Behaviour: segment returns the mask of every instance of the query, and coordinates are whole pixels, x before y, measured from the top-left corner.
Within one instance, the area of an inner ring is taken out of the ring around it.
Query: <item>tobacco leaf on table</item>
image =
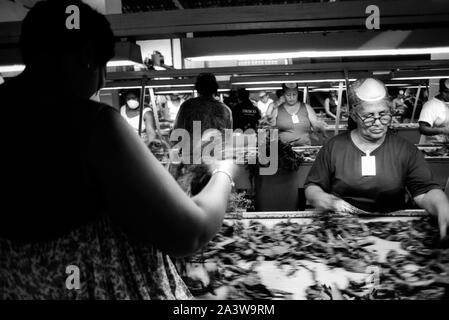
[[[261,260],[274,260],[278,266],[291,265],[293,274],[301,259],[326,263],[331,268],[342,268],[354,272],[366,272],[367,266],[378,266],[381,271],[378,284],[373,288],[368,288],[363,284],[351,282],[348,288],[341,291],[341,297],[349,299],[447,299],[449,276],[449,249],[440,246],[437,227],[428,219],[409,221],[379,222],[360,223],[356,218],[327,218],[317,219],[311,224],[300,224],[289,222],[282,222],[270,228],[254,221],[245,226],[241,221],[224,225],[222,229],[201,253],[191,259],[212,259],[217,262],[218,271],[211,275],[213,287],[227,286],[231,288],[228,299],[268,299],[279,298],[273,289],[267,288],[258,275],[255,267]],[[375,253],[367,251],[365,247],[371,243],[369,239],[374,236],[387,240],[400,242],[402,249],[407,251],[409,255],[401,255],[394,251],[389,252],[385,263],[378,262],[378,258]],[[317,282],[308,292],[307,299],[333,299]],[[180,272],[184,279],[189,276]]]

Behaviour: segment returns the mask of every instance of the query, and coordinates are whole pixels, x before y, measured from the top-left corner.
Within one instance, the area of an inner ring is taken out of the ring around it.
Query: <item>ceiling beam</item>
[[[384,71],[407,70],[421,70],[442,69],[449,68],[449,60],[412,60],[410,61],[386,61],[364,62],[319,63],[296,64],[288,65],[241,66],[237,67],[204,68],[192,69],[179,69],[155,71],[126,72],[108,73],[107,78],[112,81],[138,79],[145,77],[149,79],[162,78],[195,77],[200,73],[209,72],[217,76],[224,75],[250,75],[273,74],[286,74],[310,72],[329,72],[347,70],[350,72],[363,71]]]
[[[364,12],[369,5],[377,5],[381,11],[380,24],[381,30],[393,30],[404,28],[440,27],[449,25],[449,7],[446,1],[438,0],[426,0],[425,6],[421,0],[408,0],[406,5],[401,0],[366,0],[362,1],[351,1],[324,3],[302,3],[296,4],[251,6],[177,10],[111,15],[107,15],[116,37],[133,37],[137,39],[146,39],[179,37],[189,33],[230,33],[234,32],[253,33],[292,31],[340,30],[344,29],[361,30],[366,30],[365,23],[368,15]],[[0,44],[18,42],[20,31],[20,23],[0,23]]]

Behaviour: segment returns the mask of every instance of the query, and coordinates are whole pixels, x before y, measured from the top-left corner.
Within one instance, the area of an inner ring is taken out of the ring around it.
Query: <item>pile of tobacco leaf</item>
[[[278,266],[289,265],[293,271],[298,268],[298,261],[305,260],[323,263],[331,268],[343,268],[351,272],[366,273],[368,267],[378,266],[381,271],[377,284],[367,289],[365,283],[351,282],[348,288],[341,291],[327,287],[317,282],[307,290],[307,299],[449,299],[449,249],[439,242],[438,228],[428,219],[405,221],[361,223],[357,218],[332,218],[326,217],[309,224],[300,224],[288,222],[279,223],[270,229],[261,224],[253,221],[245,226],[239,221],[224,224],[220,232],[208,245],[205,249],[189,261],[198,263],[213,262],[217,267],[208,273],[210,279],[206,283],[199,281],[192,281],[185,272],[179,271],[194,295],[200,295],[224,286],[230,289],[226,299],[291,299],[291,293],[270,289],[263,284],[255,269],[262,260],[273,260]],[[409,253],[405,255],[390,250],[385,259],[380,259],[378,254],[366,248],[372,243],[372,236],[386,240],[400,242],[402,249]]]
[[[437,148],[431,148],[432,150],[430,151],[422,148],[421,151],[428,157],[448,157],[449,155],[449,146],[444,145],[446,146],[441,146]]]

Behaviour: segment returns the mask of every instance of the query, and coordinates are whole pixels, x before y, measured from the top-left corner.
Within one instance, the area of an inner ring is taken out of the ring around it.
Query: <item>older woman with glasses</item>
[[[412,144],[398,136],[388,130],[392,117],[386,88],[383,83],[375,79],[370,78],[356,81],[349,89],[349,97],[352,107],[351,118],[356,125],[355,129],[339,135],[327,142],[320,151],[305,183],[305,191],[308,201],[315,207],[322,210],[348,213],[377,212],[391,212],[405,208],[406,191],[411,194],[416,204],[438,218],[442,238],[446,237],[447,230],[449,223],[449,201],[438,185],[432,179],[432,174],[421,152]]]

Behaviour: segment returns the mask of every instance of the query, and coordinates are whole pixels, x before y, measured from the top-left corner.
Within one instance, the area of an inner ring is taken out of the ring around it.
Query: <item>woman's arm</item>
[[[331,194],[327,193],[320,187],[316,185],[309,185],[305,190],[305,194],[307,199],[314,208],[325,211],[330,211],[342,213],[349,213],[356,214],[361,211],[347,202]]]
[[[324,106],[326,114],[330,116],[334,119],[336,119],[336,115],[333,114],[330,110],[330,99],[328,98],[327,97],[324,103]]]
[[[433,189],[424,194],[418,196],[414,198],[417,205],[428,212],[432,215],[438,218],[441,239],[447,238],[447,233],[449,225],[449,201],[446,195],[441,190],[437,189]]]
[[[129,235],[152,244],[169,254],[180,256],[192,254],[207,243],[219,231],[227,205],[228,199],[231,189],[231,185],[228,177],[222,173],[215,174],[202,192],[192,199],[185,194],[168,172],[157,160],[133,131],[116,112],[103,112],[93,133],[89,150],[89,164],[97,182],[103,198],[109,209],[113,220],[122,226]],[[234,175],[236,168],[231,161],[218,162],[218,166]]]
[[[144,114],[144,118],[145,128],[148,138],[148,142],[154,141],[155,140],[157,136],[156,131],[156,122],[154,117],[154,113],[152,111],[148,111]]]
[[[432,136],[436,135],[443,134],[449,135],[449,127],[445,127],[441,128],[431,127],[427,122],[419,121],[419,130],[421,134],[428,136]]]
[[[314,110],[310,105],[306,104],[306,106],[308,113],[309,120],[314,130],[318,132],[321,132],[326,139],[327,137],[326,131],[325,129],[326,125],[325,122],[321,121],[319,121],[316,114]]]

